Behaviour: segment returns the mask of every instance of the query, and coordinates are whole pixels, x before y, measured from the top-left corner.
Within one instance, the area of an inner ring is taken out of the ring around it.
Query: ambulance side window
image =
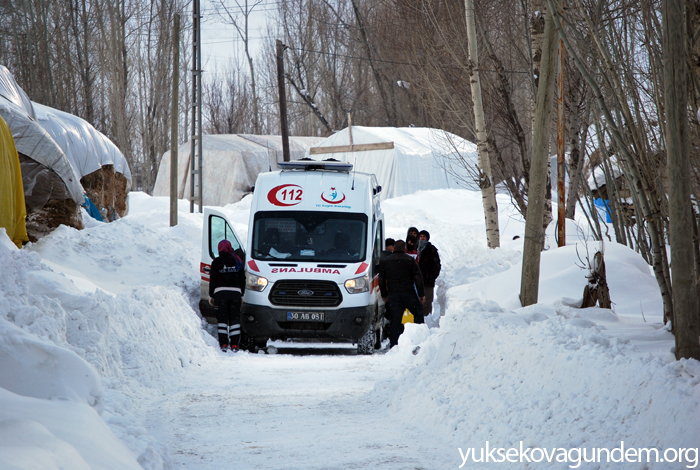
[[[374,245],[372,258],[373,262],[373,275],[377,274],[378,270],[379,262],[381,254],[383,250],[384,241],[382,220],[377,221],[375,236],[375,241]]]
[[[221,240],[225,239],[229,240],[234,250],[239,256],[243,257],[243,251],[233,231],[224,218],[212,214],[209,219],[209,249],[212,260],[218,256],[218,244]]]

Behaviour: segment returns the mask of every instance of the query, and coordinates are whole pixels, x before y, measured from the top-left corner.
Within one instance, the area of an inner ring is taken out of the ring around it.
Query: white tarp
[[[239,201],[243,196],[251,191],[259,173],[277,169],[277,162],[283,160],[281,136],[263,136],[243,134],[204,135],[202,139],[203,195],[203,205],[221,206]],[[190,199],[190,142],[178,146],[178,198]],[[153,196],[170,196],[170,150],[162,156],[153,192]],[[302,158],[309,147],[322,139],[314,137],[290,137],[290,160]]]
[[[394,142],[394,149],[362,151],[309,155],[316,160],[332,158],[353,164],[356,171],[375,174],[379,183],[382,187],[382,199],[391,198],[413,193],[417,191],[450,188],[465,188],[473,190],[479,189],[474,179],[477,172],[478,157],[476,145],[454,134],[438,129],[410,127],[406,128],[352,126],[353,145],[389,142]],[[313,146],[316,147],[342,146],[351,144],[347,127]]]
[[[35,116],[31,101],[26,93],[19,87],[10,71],[4,66],[0,65],[0,96],[13,103],[21,109],[28,115],[35,119]]]
[[[131,175],[125,158],[119,149],[105,136],[86,121],[74,115],[42,105],[38,103],[32,103],[39,123],[52,137],[65,153],[80,178],[100,169],[103,165],[113,165],[115,170],[131,182]]]
[[[35,113],[31,102],[25,92],[19,87],[10,71],[5,67],[0,65],[0,113],[11,130],[17,151],[46,167],[51,169],[60,177],[72,199],[80,205],[83,201],[84,191],[79,177],[65,154],[52,138],[35,120]],[[25,187],[25,194],[32,194],[33,187]],[[33,185],[35,181],[25,181],[25,185]]]
[[[4,98],[0,98],[0,113],[7,123],[11,130],[17,151],[55,172],[61,179],[65,185],[73,201],[82,205],[84,191],[79,178],[69,160],[61,149],[44,129],[22,109]],[[33,187],[25,187],[25,194],[32,194]]]

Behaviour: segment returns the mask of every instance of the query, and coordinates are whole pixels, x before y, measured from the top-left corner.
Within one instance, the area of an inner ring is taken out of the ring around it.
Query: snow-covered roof
[[[602,164],[596,167],[588,179],[588,184],[591,189],[596,189],[602,187],[606,185],[606,177],[604,169]],[[623,175],[623,171],[617,161],[616,157],[613,156],[608,159],[613,178],[616,179]]]
[[[310,155],[315,159],[333,158],[354,164],[354,170],[375,174],[382,189],[382,199],[391,198],[413,193],[420,190],[463,188],[478,190],[478,186],[474,181],[478,160],[476,145],[454,134],[439,129],[410,127],[405,128],[352,126],[352,143],[356,145],[389,142],[394,142],[394,149],[346,152]],[[347,127],[313,146],[316,147],[328,147],[350,145],[350,137]]]
[[[100,169],[103,165],[113,165],[116,171],[122,174],[131,182],[131,175],[125,157],[115,144],[86,121],[74,115],[37,103],[33,103],[37,121],[52,137],[65,153],[80,178]]]
[[[239,201],[254,185],[259,173],[277,169],[277,162],[282,160],[282,141],[280,136],[264,136],[245,134],[221,134],[217,135],[204,135],[202,139],[203,163],[203,204],[221,206]],[[178,198],[190,198],[190,141],[178,146]],[[170,150],[163,155],[159,168],[153,192],[154,196],[168,196],[170,192]],[[322,139],[315,137],[290,137],[290,159],[303,158],[306,149]]]

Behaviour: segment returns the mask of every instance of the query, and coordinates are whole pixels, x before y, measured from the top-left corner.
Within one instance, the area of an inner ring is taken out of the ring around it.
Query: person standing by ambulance
[[[420,270],[416,261],[405,252],[406,246],[404,240],[397,240],[394,246],[394,253],[386,257],[379,267],[379,285],[382,297],[386,305],[390,320],[390,347],[397,345],[399,336],[403,332],[402,315],[406,308],[414,315],[414,322],[419,324],[424,322],[422,302],[425,300],[423,282]]]
[[[245,275],[243,261],[235,253],[229,240],[221,240],[218,245],[219,256],[213,260],[211,267],[209,289],[209,302],[214,308],[218,323],[218,338],[220,347],[223,352],[232,351],[237,352],[241,335],[240,312],[243,292],[245,288]]]
[[[424,308],[424,316],[429,316],[432,312],[432,305],[434,298],[434,291],[437,277],[439,276],[441,269],[441,263],[438,250],[435,246],[430,243],[430,233],[426,230],[420,230],[419,235],[420,239],[418,245],[418,264],[423,278],[425,295]]]

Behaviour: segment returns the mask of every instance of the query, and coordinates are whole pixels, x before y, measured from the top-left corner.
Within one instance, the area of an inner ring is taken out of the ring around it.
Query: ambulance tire
[[[249,336],[244,333],[242,333],[239,342],[239,348],[242,350],[251,352],[255,352],[255,343],[254,338]]]
[[[254,346],[255,352],[262,350],[266,350],[267,346],[268,338],[262,337],[257,337],[254,342]]]
[[[375,341],[374,348],[376,350],[381,349],[382,337],[382,326],[380,325],[375,331],[374,333],[375,337]]]
[[[374,346],[375,340],[374,329],[372,325],[363,336],[359,339],[357,349],[357,353],[363,355],[372,355],[374,352]]]

